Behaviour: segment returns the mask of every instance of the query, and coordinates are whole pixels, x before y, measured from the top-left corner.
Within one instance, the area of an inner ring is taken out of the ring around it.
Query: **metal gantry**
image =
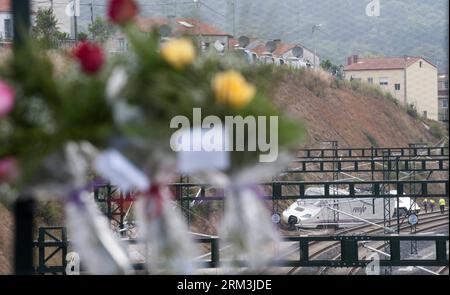
[[[388,171],[395,172],[398,166],[399,172],[429,172],[446,171],[449,167],[449,159],[444,157],[439,157],[429,158],[417,156],[397,156],[393,157],[390,157],[359,159],[354,158],[342,159],[295,159],[285,173],[368,173],[380,173]]]
[[[321,143],[331,145],[332,155],[333,155],[332,162],[332,181],[336,183],[339,178],[339,172],[337,168],[336,162],[338,159],[338,142],[336,141],[325,141]],[[332,201],[333,209],[335,210],[332,210],[333,216],[333,222],[336,226],[336,228],[338,228],[339,220],[339,200],[337,199],[333,199]],[[334,195],[338,194],[338,185],[334,185],[332,188],[332,194]]]
[[[449,147],[430,147],[375,147],[353,148],[342,148],[334,149],[330,148],[326,149],[317,148],[309,149],[299,149],[297,153],[297,159],[312,159],[316,158],[325,159],[330,159],[335,158],[336,151],[340,159],[341,158],[382,158],[384,152],[397,155],[401,157],[409,156],[418,157],[416,156],[436,157],[440,157],[444,156],[448,158],[449,154]]]

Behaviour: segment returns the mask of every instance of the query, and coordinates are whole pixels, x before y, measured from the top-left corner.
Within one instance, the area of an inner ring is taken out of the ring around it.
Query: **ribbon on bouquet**
[[[137,201],[136,206],[138,222],[138,236],[145,244],[145,254],[148,273],[165,273],[188,274],[193,273],[195,269],[194,260],[196,251],[190,234],[187,227],[180,214],[174,207],[170,190],[166,184],[156,182],[152,183],[148,177],[136,167],[117,150],[107,150],[99,155],[95,161],[96,170],[104,177],[125,191],[136,188],[140,191]],[[155,179],[158,179],[158,175],[155,175]]]
[[[192,274],[195,270],[194,259],[197,253],[194,243],[186,225],[180,213],[174,205],[172,199],[172,193],[167,185],[159,183],[152,183],[149,189],[140,195],[137,205],[139,225],[139,236],[144,240],[147,247],[146,252],[147,269],[149,273]]]
[[[239,267],[241,260],[245,262],[250,271],[258,270],[269,264],[277,254],[277,250],[280,240],[278,233],[270,220],[269,212],[262,201],[263,194],[262,189],[253,184],[231,183],[225,190],[225,211],[219,232],[222,240],[226,243],[230,243],[231,247],[224,255],[224,267]]]
[[[150,185],[150,188],[146,192],[139,194],[139,197],[143,198],[144,207],[148,209],[145,211],[145,215],[148,220],[155,220],[161,217],[164,199],[162,190],[165,188],[160,184],[155,183]]]
[[[79,187],[70,193],[65,204],[66,222],[70,236],[74,246],[75,251],[79,252],[81,262],[87,269],[89,273],[96,274],[130,274],[133,270],[131,263],[126,251],[122,246],[120,242],[114,235],[111,229],[111,225],[108,219],[99,209],[94,200],[92,190],[102,182],[98,180],[91,181],[85,184],[90,164],[98,154],[97,150],[87,142],[77,143],[72,142],[67,144],[65,150],[67,167],[71,177],[72,187]]]
[[[73,242],[75,251],[79,252],[80,257],[83,264],[91,274],[131,274],[133,270],[132,265],[126,251],[119,241],[114,235],[110,227],[110,222],[98,208],[93,198],[92,190],[99,182],[93,181],[81,189],[74,190],[69,196],[68,201],[65,206],[66,216],[66,223]]]

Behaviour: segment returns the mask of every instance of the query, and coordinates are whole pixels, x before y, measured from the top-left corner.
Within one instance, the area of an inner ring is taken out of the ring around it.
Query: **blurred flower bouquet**
[[[139,190],[139,223],[141,236],[146,243],[148,268],[151,272],[190,273],[194,270],[195,251],[186,227],[178,213],[172,209],[170,192],[167,186],[178,172],[198,174],[204,180],[224,187],[227,198],[226,210],[222,230],[225,240],[232,243],[232,260],[248,259],[255,268],[266,261],[260,251],[270,243],[277,240],[254,185],[263,177],[276,173],[277,164],[258,164],[262,153],[250,144],[263,135],[266,144],[272,132],[276,132],[276,146],[281,152],[302,139],[305,133],[303,125],[279,115],[264,94],[270,84],[272,68],[249,66],[237,60],[207,54],[199,56],[194,41],[184,36],[178,36],[162,44],[157,31],[146,33],[140,31],[134,23],[138,10],[136,3],[130,0],[112,0],[109,4],[108,14],[110,21],[120,27],[130,45],[130,51],[123,55],[107,57],[99,45],[86,41],[81,42],[70,55],[63,56],[57,67],[53,56],[30,41],[0,68],[0,182],[14,184],[21,189],[33,189],[43,183],[62,183],[60,194],[79,193],[67,199],[69,218],[76,218],[74,212],[81,210],[93,218],[83,218],[80,224],[69,220],[68,224],[96,228],[88,233],[78,231],[77,237],[90,247],[87,255],[94,255],[91,250],[109,238],[93,239],[92,235],[100,234],[97,213],[82,209],[91,204],[84,201],[92,180],[91,169],[102,177],[125,190]],[[181,157],[187,157],[192,162],[205,162],[207,154],[201,153],[194,156],[183,151],[174,152],[172,143],[174,128],[183,127],[176,132],[192,134],[197,128],[208,129],[213,126],[198,121],[195,110],[200,110],[203,117],[214,116],[222,123],[224,141],[232,128],[226,121],[227,117],[257,118],[258,123],[276,116],[276,127],[268,130],[259,128],[241,133],[239,140],[245,143],[242,149],[227,151],[225,162],[218,166],[198,165],[196,169],[186,168]],[[129,267],[118,247],[104,247],[112,251],[101,251],[110,258],[121,257],[113,273],[129,273]],[[173,119],[181,116],[193,124],[174,124]],[[98,267],[92,266],[90,270],[98,273]]]

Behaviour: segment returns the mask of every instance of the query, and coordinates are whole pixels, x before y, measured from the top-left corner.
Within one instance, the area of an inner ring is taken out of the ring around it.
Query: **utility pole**
[[[74,27],[74,35],[75,42],[78,42],[78,26],[77,17],[80,11],[79,2],[79,0],[73,0],[73,9]]]
[[[91,24],[93,27],[94,23],[94,9],[93,0],[91,0],[90,6],[91,20]],[[94,29],[92,32],[92,39],[94,40],[96,36],[95,35]]]
[[[232,25],[233,37],[236,37],[236,24],[235,20],[236,16],[236,9],[235,0],[232,0]]]
[[[317,65],[316,64],[317,48],[316,40],[315,35],[316,34],[314,34],[316,30],[319,30],[322,25],[323,24],[316,24],[314,25],[313,25],[312,29],[312,33],[314,40],[313,39],[314,45],[314,58],[313,56],[314,60],[314,67],[315,69]]]
[[[92,25],[94,22],[94,9],[93,0],[91,0],[90,6],[91,20]]]
[[[74,16],[74,38],[76,43],[78,40],[78,30],[77,17],[75,13]]]
[[[22,192],[16,201],[14,207],[15,225],[14,264],[15,274],[22,275],[30,275],[34,273],[33,262],[33,229],[34,209],[35,203],[32,195]],[[14,33],[13,52],[16,53],[24,44],[25,40],[29,34],[30,24],[30,0],[22,0],[20,1],[12,1],[13,23]]]

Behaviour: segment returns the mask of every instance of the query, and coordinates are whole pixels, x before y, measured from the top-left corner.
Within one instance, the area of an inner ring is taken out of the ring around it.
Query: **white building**
[[[11,40],[13,36],[12,12],[11,9],[11,1],[9,0],[0,0],[0,38],[1,42],[7,42]]]

